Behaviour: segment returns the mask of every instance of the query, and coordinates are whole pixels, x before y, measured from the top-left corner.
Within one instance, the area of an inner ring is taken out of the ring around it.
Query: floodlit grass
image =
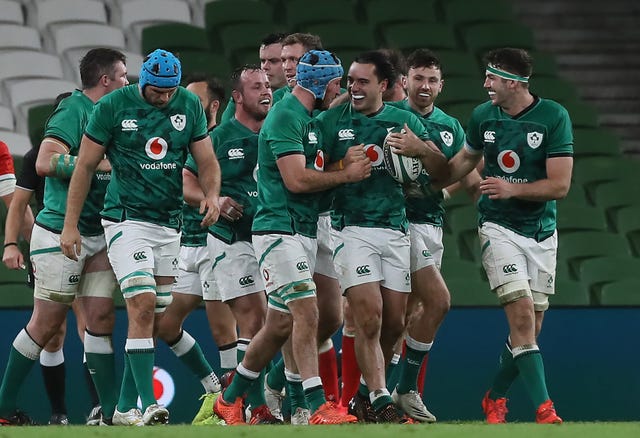
[[[560,425],[538,425],[531,423],[515,423],[503,425],[488,425],[478,422],[444,423],[429,425],[363,425],[298,427],[284,426],[220,427],[209,426],[199,427],[184,425],[161,426],[146,428],[67,426],[15,427],[3,428],[0,437],[41,438],[51,437],[74,438],[126,438],[130,437],[143,438],[200,438],[215,433],[216,438],[241,438],[256,434],[261,438],[327,438],[354,438],[358,437],[375,438],[389,438],[392,433],[394,438],[415,437],[443,438],[454,437],[491,438],[536,437],[605,438],[636,437],[640,436],[640,422],[571,422]]]

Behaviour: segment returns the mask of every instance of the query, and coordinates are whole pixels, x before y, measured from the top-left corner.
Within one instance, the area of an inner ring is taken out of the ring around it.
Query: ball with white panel
[[[398,182],[403,183],[415,181],[423,170],[423,166],[421,160],[418,158],[401,155],[395,152],[388,142],[389,135],[393,132],[398,132],[397,128],[389,132],[385,138],[383,144],[383,152],[385,168],[390,175]],[[407,132],[403,129],[400,129],[399,132],[403,133]]]

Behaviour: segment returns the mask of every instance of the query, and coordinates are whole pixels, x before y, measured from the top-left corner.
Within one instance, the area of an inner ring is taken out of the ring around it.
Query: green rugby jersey
[[[183,218],[181,238],[181,246],[196,247],[207,246],[207,229],[200,226],[200,224],[205,215],[199,213],[199,207],[193,207],[185,202],[183,205],[182,212]],[[189,153],[184,167],[197,175],[197,166],[192,155]]]
[[[94,107],[94,103],[79,90],[75,90],[72,95],[63,100],[47,121],[43,137],[48,137],[58,140],[69,147],[69,153],[74,156],[78,155],[83,133]],[[66,209],[69,180],[52,177],[45,177],[44,207],[37,216],[36,222],[45,228],[58,233],[62,231]],[[94,175],[92,179],[90,190],[80,215],[78,226],[81,235],[90,236],[101,235],[103,231],[100,221],[99,213],[103,206],[106,189],[110,179],[110,173],[99,172]]]
[[[393,106],[410,111],[416,115],[426,128],[430,138],[449,160],[464,146],[465,138],[465,133],[458,120],[448,115],[438,107],[434,106],[433,111],[423,116],[412,108],[407,99],[399,102],[388,103]],[[445,210],[443,204],[443,196],[441,191],[434,192],[430,187],[429,176],[423,172],[415,182],[407,184],[404,188],[406,200],[406,208],[408,220],[413,223],[426,223],[441,227],[443,226]]]
[[[281,157],[293,154],[305,154],[307,167],[314,166],[316,155],[316,143],[308,142],[310,114],[294,95],[289,94],[270,110],[265,120],[259,136],[257,181],[258,193],[258,201],[252,229],[254,234],[282,233],[291,234],[301,234],[315,239],[317,231],[318,209],[318,194],[301,194],[291,193],[284,184],[276,162]]]
[[[137,83],[109,93],[96,106],[86,130],[87,137],[104,146],[112,167],[112,179],[107,190],[102,216],[112,221],[133,220],[147,222],[176,229],[181,229],[183,197],[182,171],[191,143],[207,137],[206,119],[200,102],[197,96],[179,87],[165,108],[158,108],[146,102],[140,94]]]
[[[229,121],[221,124],[210,134],[221,169],[221,185],[220,196],[230,197],[243,206],[243,216],[237,221],[231,222],[221,216],[217,222],[208,228],[208,232],[217,238],[229,244],[239,240],[251,241],[251,229],[257,200],[256,169],[258,150],[258,134],[249,129],[234,118]],[[197,167],[190,157],[186,166],[193,170],[197,175]]]
[[[401,185],[390,176],[384,167],[382,146],[385,138],[390,131],[402,128],[405,122],[420,139],[428,139],[428,135],[423,125],[414,114],[385,104],[377,113],[367,116],[353,110],[350,103],[345,103],[329,110],[318,116],[314,122],[314,128],[321,148],[327,156],[328,162],[336,162],[343,158],[351,145],[365,144],[366,152],[372,163],[372,175],[361,182],[345,184],[334,189],[333,194],[332,226],[339,230],[346,226],[376,227],[406,231],[408,224],[405,209],[405,202]]]
[[[499,107],[487,102],[475,108],[471,116],[467,131],[467,144],[472,150],[483,151],[485,160],[483,177],[497,177],[513,183],[529,183],[546,178],[546,162],[547,158],[573,156],[573,141],[571,121],[565,108],[554,101],[535,97],[533,104],[522,112],[513,117],[507,114]],[[552,235],[556,227],[556,201],[541,202],[518,199],[492,200],[486,195],[482,195],[479,201],[480,224],[490,221],[510,229],[519,234],[541,241]]]

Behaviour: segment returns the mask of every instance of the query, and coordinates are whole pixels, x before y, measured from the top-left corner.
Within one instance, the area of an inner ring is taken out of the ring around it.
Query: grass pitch
[[[243,438],[255,434],[262,438],[326,438],[328,434],[333,438],[353,438],[357,437],[376,438],[389,438],[391,433],[396,438],[415,438],[427,436],[431,438],[466,437],[480,438],[547,437],[614,438],[640,436],[640,422],[570,422],[560,425],[539,425],[531,423],[514,423],[502,425],[489,425],[479,422],[466,422],[464,423],[443,423],[428,425],[354,425],[297,427],[287,426],[249,426],[235,427],[175,425],[148,428],[65,426],[10,427],[1,429],[0,438],[8,437],[27,438],[134,438],[199,438],[215,434],[216,438]]]

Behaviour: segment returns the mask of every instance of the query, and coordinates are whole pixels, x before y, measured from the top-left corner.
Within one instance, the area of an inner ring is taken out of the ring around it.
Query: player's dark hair
[[[261,45],[266,46],[273,44],[279,43],[281,44],[284,39],[287,35],[286,33],[271,33],[267,35],[261,40]]]
[[[407,63],[405,58],[401,51],[395,49],[385,48],[377,49],[386,56],[389,60],[393,66],[397,76],[406,75],[407,73]]]
[[[485,56],[484,59],[487,64],[490,64],[499,69],[524,77],[530,77],[532,73],[532,59],[526,50],[518,48],[500,48],[489,51]]]
[[[242,91],[243,86],[241,78],[242,74],[246,71],[263,71],[259,65],[253,64],[246,64],[237,68],[232,72],[230,80],[231,89],[233,90]]]
[[[110,79],[115,80],[115,64],[120,61],[126,65],[126,56],[121,52],[117,50],[108,48],[96,48],[88,51],[80,61],[80,75],[83,89],[93,88],[99,83],[100,79],[103,75],[107,75]]]
[[[419,48],[413,51],[407,58],[407,64],[409,68],[431,68],[443,70],[439,59],[434,52],[428,49]]]
[[[393,65],[387,56],[380,51],[376,50],[372,51],[368,51],[360,54],[354,60],[355,63],[366,64],[372,64],[376,67],[374,72],[379,82],[386,80],[388,81],[387,88],[392,88],[395,83],[397,75]]]

